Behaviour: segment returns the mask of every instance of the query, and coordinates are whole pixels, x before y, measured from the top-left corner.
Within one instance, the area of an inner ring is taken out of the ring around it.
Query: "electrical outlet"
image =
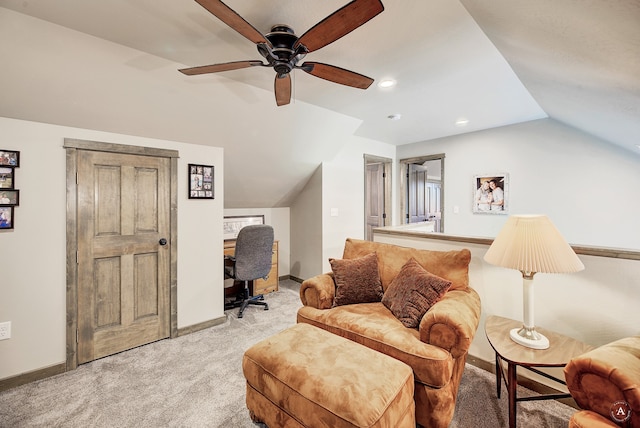
[[[10,339],[11,337],[11,321],[7,322],[0,323],[0,340]]]

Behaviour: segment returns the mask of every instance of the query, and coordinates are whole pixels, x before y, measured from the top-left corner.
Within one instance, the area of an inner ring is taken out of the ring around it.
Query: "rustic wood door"
[[[83,150],[78,150],[77,175],[77,235],[78,298],[77,315],[78,331],[77,360],[79,364],[168,337],[170,333],[170,180],[170,158]]]

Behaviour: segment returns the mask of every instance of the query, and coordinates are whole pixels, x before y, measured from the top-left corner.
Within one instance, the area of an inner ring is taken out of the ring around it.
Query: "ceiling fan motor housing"
[[[278,76],[283,76],[291,72],[295,67],[299,60],[303,58],[305,54],[297,54],[293,48],[298,38],[292,28],[283,24],[272,26],[271,31],[265,35],[266,39],[271,43],[271,50],[264,46],[258,46],[258,50],[262,56],[266,58],[270,65],[272,65]]]

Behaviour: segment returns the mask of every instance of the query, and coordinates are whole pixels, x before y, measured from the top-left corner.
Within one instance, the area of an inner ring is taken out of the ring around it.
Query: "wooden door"
[[[77,168],[77,199],[78,327],[77,360],[79,364],[168,337],[170,332],[170,171],[169,158],[79,150]]]
[[[384,226],[385,188],[385,168],[383,163],[370,163],[366,165],[366,194],[365,209],[366,225],[365,240],[373,240],[373,228]]]
[[[421,222],[427,220],[428,214],[428,209],[427,204],[429,200],[427,193],[428,189],[427,182],[427,169],[425,166],[417,164],[409,164],[407,172],[408,192],[408,207],[407,222],[412,223]]]

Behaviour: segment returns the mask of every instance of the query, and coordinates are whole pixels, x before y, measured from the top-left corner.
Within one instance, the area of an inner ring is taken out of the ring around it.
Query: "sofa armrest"
[[[453,290],[446,293],[443,298],[431,307],[422,319],[419,327],[420,339],[424,342],[448,350],[455,359],[466,354],[475,335],[479,324],[481,309],[480,297],[473,288],[458,290]]]
[[[618,402],[627,402],[631,409],[631,426],[640,426],[640,336],[621,339],[599,347],[572,359],[564,369],[568,389],[577,404],[583,409],[595,412],[611,420],[612,406]]]
[[[303,281],[300,288],[300,296],[303,306],[311,306],[320,309],[329,309],[332,307],[334,299],[336,287],[333,275],[332,273],[328,273],[324,274],[321,274]]]

